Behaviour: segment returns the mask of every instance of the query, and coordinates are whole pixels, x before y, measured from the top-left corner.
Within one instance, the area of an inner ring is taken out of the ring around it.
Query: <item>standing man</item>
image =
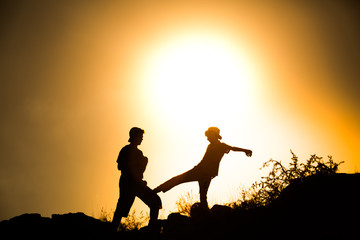
[[[162,207],[161,199],[156,193],[147,186],[147,182],[143,180],[143,174],[146,168],[149,159],[143,155],[142,151],[137,148],[141,143],[143,139],[144,130],[133,126],[129,133],[130,137],[129,140],[130,144],[122,148],[117,159],[118,168],[121,172],[121,175],[119,183],[120,191],[120,195],[114,215],[112,223],[115,229],[117,229],[121,221],[122,217],[127,217],[136,196],[140,198],[150,209],[150,216],[149,227],[153,226],[157,221],[159,211]]]

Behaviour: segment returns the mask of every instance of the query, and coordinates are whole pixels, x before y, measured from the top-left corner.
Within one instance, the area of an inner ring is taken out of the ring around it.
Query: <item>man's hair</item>
[[[222,137],[220,135],[220,129],[216,127],[209,127],[207,131],[205,132],[205,136],[208,137],[210,133],[211,134],[215,134],[215,135],[218,139],[222,139]]]
[[[133,127],[132,129],[131,127],[129,134],[130,138],[129,138],[128,142],[132,142],[133,141],[144,134],[146,132],[142,129],[137,127]]]

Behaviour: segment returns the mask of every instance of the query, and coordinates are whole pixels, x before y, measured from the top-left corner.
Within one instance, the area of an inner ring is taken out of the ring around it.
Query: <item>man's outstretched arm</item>
[[[252,155],[252,150],[242,148],[229,146],[229,149],[233,151],[236,151],[243,152],[249,157],[253,156]]]

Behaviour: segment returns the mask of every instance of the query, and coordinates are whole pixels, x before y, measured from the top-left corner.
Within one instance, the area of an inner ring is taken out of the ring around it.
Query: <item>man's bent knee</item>
[[[150,206],[148,207],[155,209],[161,209],[162,207],[162,202],[160,198],[157,194],[155,194]]]
[[[157,194],[154,194],[148,202],[146,203],[150,209],[161,209],[162,207],[162,202],[160,198]]]

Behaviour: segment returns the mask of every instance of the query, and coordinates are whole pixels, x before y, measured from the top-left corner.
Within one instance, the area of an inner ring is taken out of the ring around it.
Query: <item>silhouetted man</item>
[[[162,207],[161,200],[157,194],[147,186],[147,182],[143,180],[143,174],[146,168],[149,159],[143,155],[142,151],[138,149],[138,145],[140,145],[143,139],[144,130],[134,127],[129,132],[130,137],[129,140],[130,144],[122,148],[117,159],[118,168],[121,172],[121,177],[119,183],[120,191],[120,195],[112,222],[115,229],[117,229],[121,221],[122,217],[127,217],[136,196],[140,198],[146,205],[150,207],[150,219],[149,226],[153,226],[157,220],[159,211]]]
[[[207,198],[207,194],[210,183],[212,179],[218,175],[218,171],[220,162],[225,153],[229,153],[230,150],[235,151],[241,151],[245,153],[249,158],[253,155],[251,150],[235,147],[233,147],[219,141],[222,137],[220,135],[220,130],[216,127],[211,127],[204,133],[210,143],[208,146],[204,156],[200,163],[190,170],[182,174],[172,178],[154,189],[155,192],[165,192],[169,190],[175,186],[186,182],[197,181],[199,182],[200,200],[201,206],[208,208]]]

